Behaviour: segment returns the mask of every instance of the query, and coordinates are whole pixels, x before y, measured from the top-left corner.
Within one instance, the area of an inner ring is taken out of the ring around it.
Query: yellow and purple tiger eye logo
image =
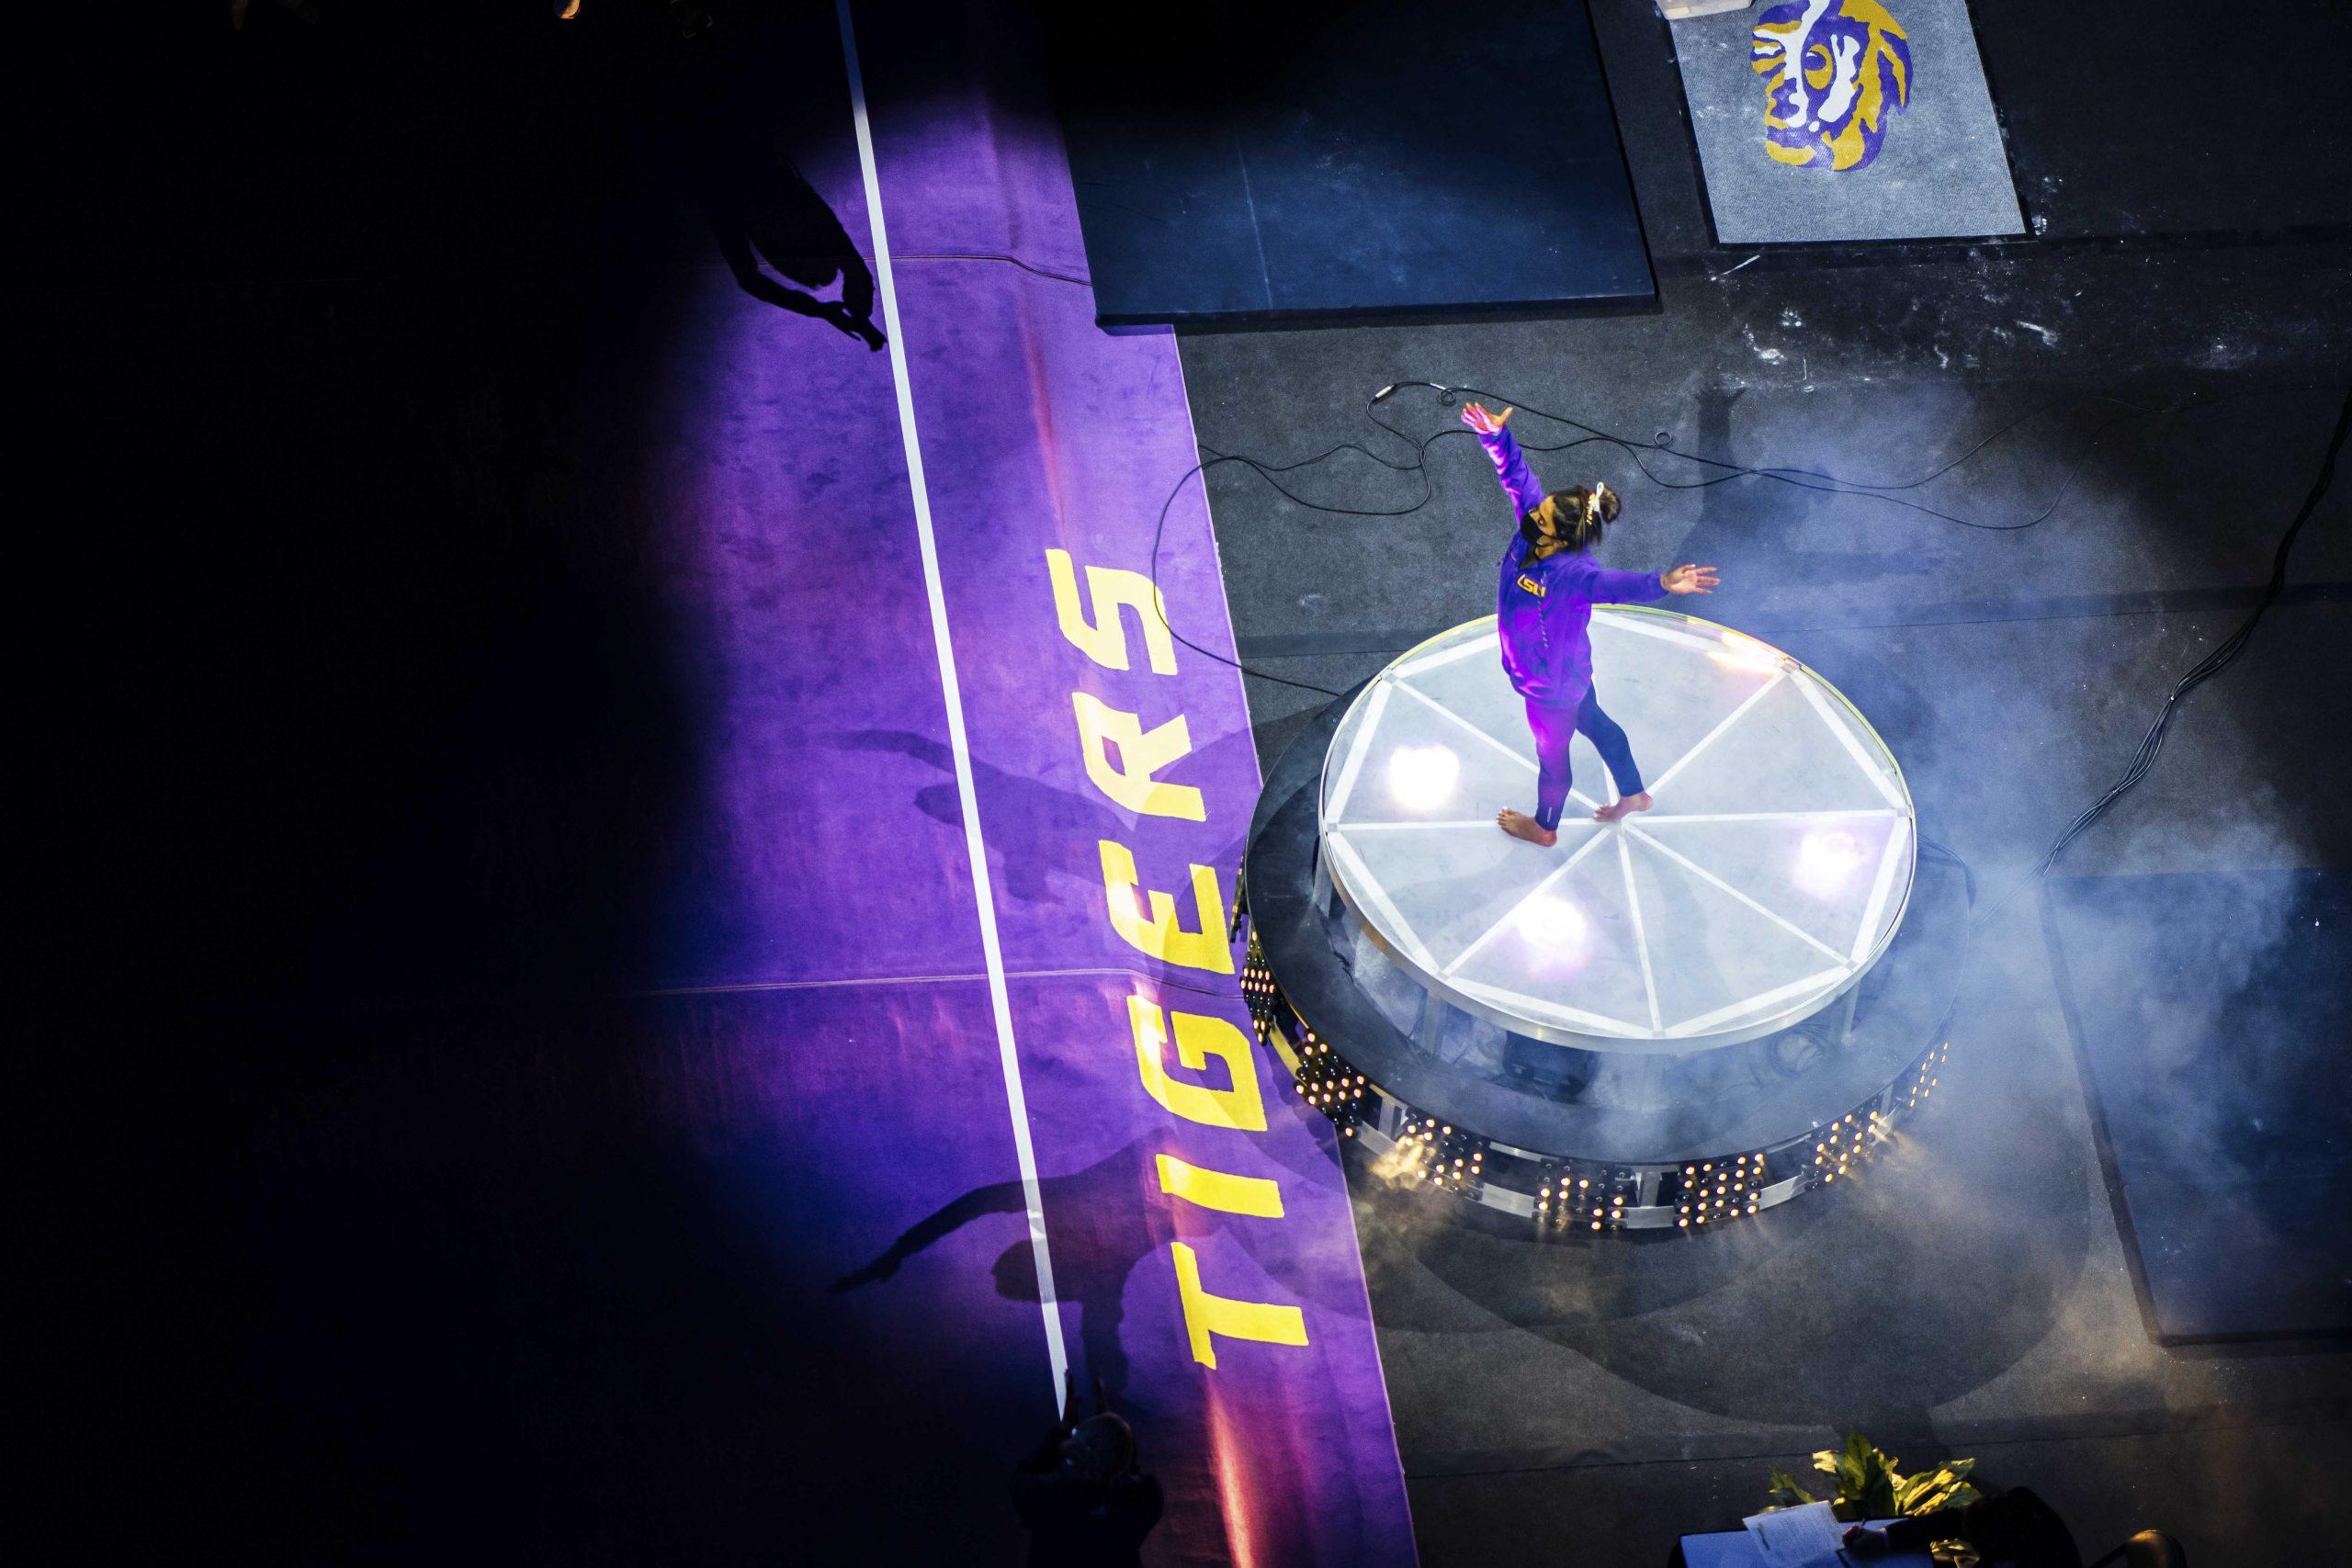
[[[1770,80],[1770,96],[1765,117],[1769,155],[1786,164],[1845,171],[1869,166],[1882,150],[1889,115],[1906,107],[1912,81],[1912,58],[1906,34],[1878,0],[1789,0],[1764,12],[1752,32],[1752,70]]]

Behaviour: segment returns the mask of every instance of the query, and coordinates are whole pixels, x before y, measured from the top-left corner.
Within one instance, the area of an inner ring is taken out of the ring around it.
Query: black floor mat
[[[2352,872],[2301,870],[2061,879],[2051,886],[2044,914],[2121,1229],[2131,1246],[2151,1334],[2165,1343],[2352,1333],[2352,1091],[2340,1065],[2352,1037]]]
[[[1052,9],[1056,86],[1101,321],[1123,324],[1609,301],[1646,305],[1655,296],[1648,261],[1591,28],[1583,6],[1504,0],[1468,15],[1420,0],[1368,5],[1317,0],[1274,8],[1220,4],[1162,9],[1060,5]]]

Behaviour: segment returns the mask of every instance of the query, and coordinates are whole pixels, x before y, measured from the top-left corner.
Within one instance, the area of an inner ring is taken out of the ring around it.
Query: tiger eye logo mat
[[[1877,0],[1796,0],[1766,11],[1752,32],[1753,70],[1770,80],[1770,104],[1765,115],[1767,153],[1782,164],[1839,171],[1867,168],[1877,156],[1888,130],[1888,116],[1908,104],[1914,63],[1906,33]]]
[[[1775,5],[1675,22],[1673,35],[1719,240],[1723,244],[2007,234],[2024,231],[1964,0],[1782,0]]]

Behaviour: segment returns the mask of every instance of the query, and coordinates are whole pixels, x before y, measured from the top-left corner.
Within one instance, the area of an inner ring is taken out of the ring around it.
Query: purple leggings
[[[1623,796],[1643,793],[1644,786],[1624,731],[1599,707],[1595,693],[1589,687],[1579,706],[1573,709],[1527,700],[1525,712],[1535,740],[1540,770],[1537,822],[1547,830],[1556,829],[1571,788],[1570,742],[1579,730],[1595,745]]]

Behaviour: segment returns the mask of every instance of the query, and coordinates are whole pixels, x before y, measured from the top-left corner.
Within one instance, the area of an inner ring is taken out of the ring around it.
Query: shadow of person
[[[1052,1227],[1052,1260],[1057,1297],[1078,1307],[1080,1337],[1088,1371],[1130,1412],[1147,1409],[1126,1396],[1128,1360],[1120,1338],[1126,1280],[1161,1241],[1149,1224],[1150,1207],[1135,1200],[1136,1191],[1156,1187],[1152,1154],[1141,1137],[1084,1168],[1039,1180],[1040,1200]],[[1021,1181],[1012,1180],[978,1188],[954,1200],[905,1231],[871,1262],[832,1281],[828,1291],[840,1294],[888,1280],[905,1260],[976,1221],[995,1214],[1024,1214],[1027,1206]],[[991,1266],[997,1292],[1008,1300],[1036,1302],[1041,1298],[1030,1243],[1024,1234],[1007,1246]]]
[[[976,787],[1003,820],[1020,824],[1021,831],[989,842],[992,874],[1008,896],[1026,903],[1062,905],[1066,895],[1055,886],[1057,876],[1083,890],[1099,886],[1097,840],[1125,836],[1128,820],[1098,795],[1069,791],[1015,774],[975,757],[970,761]],[[846,750],[900,753],[923,763],[944,775],[940,781],[920,787],[913,797],[916,807],[936,822],[960,829],[963,820],[961,791],[954,776],[955,756],[945,743],[909,730],[872,728],[831,733],[825,739]]]
[[[1019,830],[990,840],[991,871],[1008,895],[1027,903],[1060,905],[1066,897],[1054,884],[1058,876],[1091,898],[1100,898],[1101,874],[1096,845],[1100,840],[1125,838],[1132,829],[1134,818],[1114,807],[1096,790],[1069,791],[1018,774],[974,756],[970,761],[975,783],[992,820],[1019,825]],[[842,749],[902,754],[935,769],[944,778],[919,789],[913,799],[919,810],[941,824],[961,828],[963,801],[954,776],[955,758],[947,745],[926,735],[899,729],[869,728],[829,733],[824,739]],[[1194,749],[1170,779],[1215,781],[1230,766],[1227,756],[1250,743],[1248,730],[1237,730]],[[1228,863],[1238,858],[1238,842],[1196,856],[1204,863]]]
[[[874,320],[876,277],[837,217],[792,161],[781,129],[749,109],[717,109],[706,115],[690,160],[692,193],[733,276],[746,294],[781,309],[821,321],[878,352],[888,342]],[[840,298],[826,301],[816,293],[839,279]]]

